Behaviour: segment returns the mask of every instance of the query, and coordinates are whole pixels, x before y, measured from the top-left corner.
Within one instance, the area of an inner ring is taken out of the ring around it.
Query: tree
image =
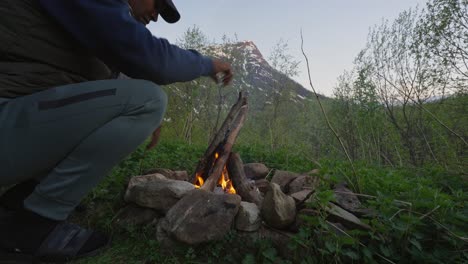
[[[283,123],[291,119],[288,115],[288,111],[292,105],[291,102],[292,88],[287,84],[286,79],[297,76],[299,63],[288,53],[289,49],[287,41],[280,39],[273,48],[273,49],[269,57],[270,64],[275,70],[272,77],[275,81],[272,87],[272,91],[267,95],[268,99],[265,101],[268,106],[264,108],[267,112],[267,124],[270,140],[270,145],[272,150],[278,146],[280,138],[285,138],[287,133],[288,126]]]
[[[176,136],[188,143],[192,143],[195,126],[196,122],[199,117],[201,109],[200,99],[205,98],[202,94],[207,92],[203,90],[205,85],[203,80],[197,80],[181,84],[171,85],[167,89],[169,96],[171,106],[168,111],[167,116],[173,123],[173,131]],[[198,26],[194,25],[193,27],[187,29],[182,36],[176,42],[177,45],[185,49],[193,49],[199,51],[207,50],[205,49],[211,45],[207,37]]]
[[[438,95],[438,82],[446,74],[442,71],[434,71],[431,59],[422,55],[423,47],[418,44],[416,24],[421,17],[421,11],[417,9],[411,9],[401,13],[397,19],[391,24],[386,21],[372,30],[362,60],[367,65],[372,73],[372,81],[375,85],[379,101],[383,103],[389,120],[397,131],[408,153],[408,157],[413,165],[423,164],[427,156],[429,144],[425,144],[423,139],[428,130],[421,105]]]
[[[433,67],[437,69],[446,68],[450,70],[448,78],[446,79],[448,88],[450,92],[466,93],[468,88],[468,0],[432,0],[427,3],[427,10],[421,18],[417,27],[417,42],[424,50],[423,55],[433,60]]]

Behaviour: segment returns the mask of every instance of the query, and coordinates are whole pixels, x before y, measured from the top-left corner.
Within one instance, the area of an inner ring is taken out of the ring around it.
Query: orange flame
[[[195,184],[195,188],[199,189],[204,184],[204,180],[199,173],[198,175],[197,173],[196,178],[197,179]]]
[[[236,191],[231,181],[228,176],[228,173],[226,165],[223,170],[222,174],[218,182],[218,183],[226,193],[235,194],[236,194]],[[199,189],[204,184],[204,180],[200,173],[197,173],[196,176],[195,188]],[[215,152],[215,161],[219,158],[219,153]],[[213,162],[213,166],[214,164],[215,162]]]
[[[234,188],[230,179],[228,179],[228,174],[226,166],[225,166],[223,170],[222,174],[218,182],[218,183],[222,188],[225,192],[232,194],[236,194],[236,190]]]

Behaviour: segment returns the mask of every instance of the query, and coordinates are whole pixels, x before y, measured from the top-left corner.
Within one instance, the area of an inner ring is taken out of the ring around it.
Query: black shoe
[[[85,229],[77,225],[61,221],[55,221],[41,216],[26,210],[14,213],[6,219],[0,222],[0,232],[2,235],[0,238],[0,263],[23,263],[46,262],[61,263],[80,258],[95,255],[99,253],[110,245],[110,239],[102,233],[95,231]]]
[[[26,181],[25,181],[14,186],[5,192],[0,198],[0,210],[7,211],[18,211],[23,209],[23,203],[26,198],[33,192],[35,188],[39,183],[37,180],[31,179]]]

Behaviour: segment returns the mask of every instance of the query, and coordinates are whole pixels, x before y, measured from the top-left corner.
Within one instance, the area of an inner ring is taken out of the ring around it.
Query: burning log
[[[192,175],[192,181],[196,181],[197,177],[196,173],[202,173],[201,175],[197,175],[204,179],[208,178],[209,169],[212,165],[214,160],[214,156],[221,143],[226,140],[226,136],[231,129],[234,118],[237,117],[242,106],[247,106],[247,99],[241,91],[238,100],[232,107],[226,118],[218,132],[211,141],[210,145],[199,162],[194,175]]]
[[[213,191],[218,183],[221,185],[233,185],[227,178],[227,173],[222,173],[227,171],[226,164],[228,160],[235,141],[244,123],[247,113],[248,108],[247,103],[247,99],[242,92],[241,92],[237,101],[231,109],[227,117],[218,132],[214,137],[210,145],[198,165],[193,177],[193,183],[203,189],[209,191]]]
[[[261,207],[262,202],[263,198],[255,185],[250,183],[245,174],[243,167],[243,163],[238,153],[231,153],[227,166],[230,177],[232,181],[237,194],[238,194],[243,198],[241,199],[248,202],[255,203],[257,206]]]

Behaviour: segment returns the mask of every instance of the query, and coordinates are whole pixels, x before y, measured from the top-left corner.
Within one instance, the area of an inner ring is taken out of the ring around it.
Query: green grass
[[[339,263],[466,263],[468,259],[468,243],[462,240],[468,236],[466,226],[468,219],[466,174],[447,171],[438,167],[414,168],[382,168],[363,163],[356,163],[357,176],[353,175],[351,168],[346,162],[324,160],[320,161],[322,182],[315,206],[319,208],[334,198],[329,190],[331,185],[337,182],[348,181],[351,186],[359,186],[362,193],[369,195],[360,199],[366,206],[374,209],[377,215],[372,220],[364,220],[373,227],[371,232],[353,231],[345,235],[334,232],[326,222],[325,216],[306,218],[307,225],[291,241],[289,247],[292,254],[288,256],[280,256],[277,250],[267,241],[253,241],[249,247],[234,232],[228,235],[225,240],[194,248],[183,246],[164,251],[155,239],[155,228],[140,229],[132,227],[122,229],[113,224],[112,220],[116,213],[124,204],[122,198],[127,183],[130,177],[150,168],[159,167],[192,172],[207,146],[163,141],[156,149],[144,154],[143,148],[139,149],[122,162],[111,173],[83,202],[88,210],[74,215],[73,219],[88,226],[103,229],[113,235],[113,246],[102,255],[77,262],[82,263]],[[300,154],[284,149],[273,152],[263,148],[240,145],[234,150],[239,152],[244,162],[262,162],[271,168],[301,172],[311,171],[315,166]]]

